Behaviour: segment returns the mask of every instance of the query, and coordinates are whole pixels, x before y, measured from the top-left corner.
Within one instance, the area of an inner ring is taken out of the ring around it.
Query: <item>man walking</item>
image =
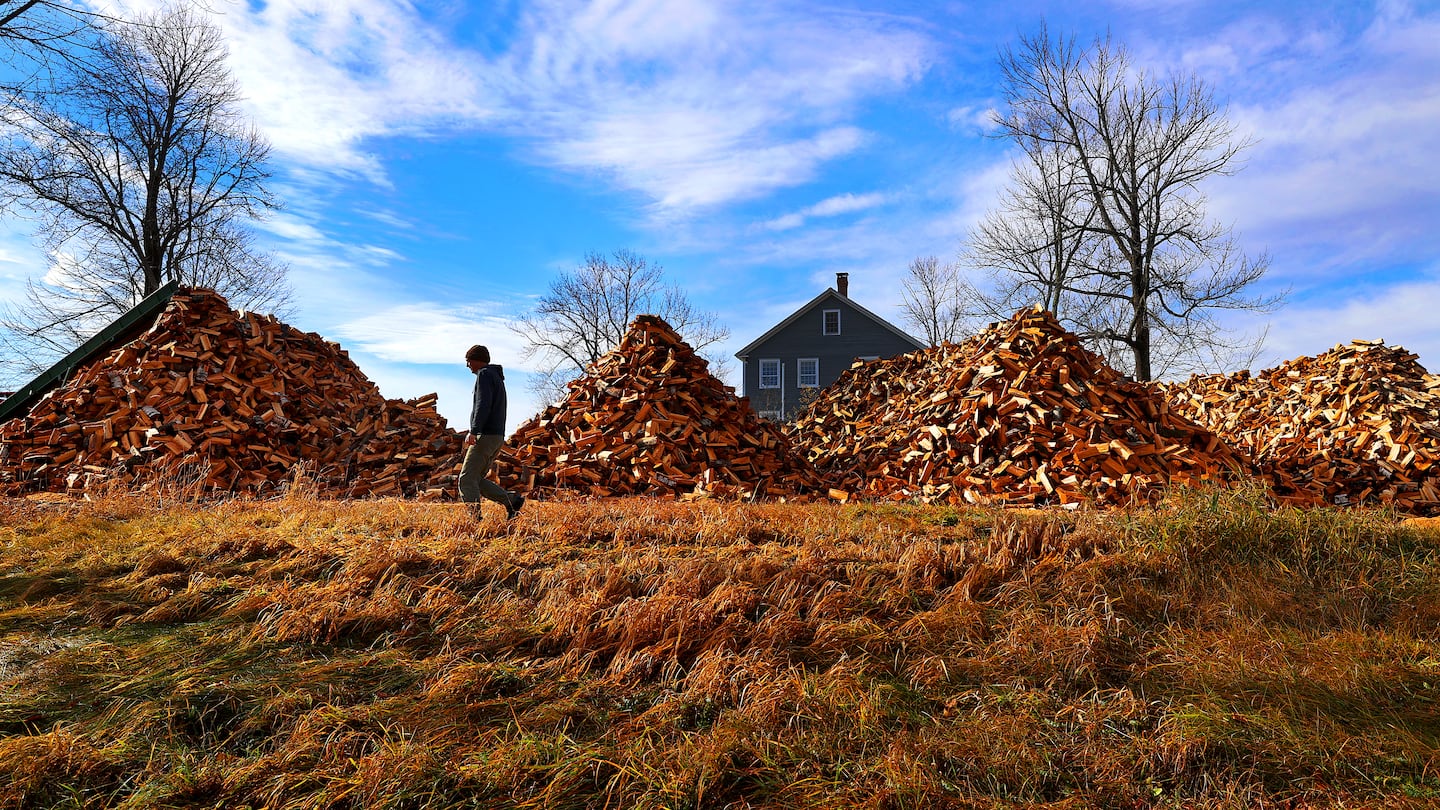
[[[469,430],[464,441],[465,452],[458,483],[461,500],[469,505],[478,520],[481,516],[480,496],[505,506],[507,520],[516,517],[525,502],[523,496],[508,492],[486,477],[504,442],[507,399],[502,366],[490,364],[490,353],[485,346],[475,345],[466,352],[466,365],[476,377]]]

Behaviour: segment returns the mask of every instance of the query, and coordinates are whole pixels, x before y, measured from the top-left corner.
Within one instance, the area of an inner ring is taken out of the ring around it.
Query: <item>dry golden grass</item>
[[[514,525],[474,525],[460,505],[394,501],[336,502],[307,497],[203,503],[110,497],[93,502],[0,501],[0,807],[1069,808],[1425,807],[1440,803],[1440,535],[1375,512],[1271,510],[1258,493],[1185,492],[1142,512],[1061,513],[915,506],[692,503],[641,500],[530,504]]]

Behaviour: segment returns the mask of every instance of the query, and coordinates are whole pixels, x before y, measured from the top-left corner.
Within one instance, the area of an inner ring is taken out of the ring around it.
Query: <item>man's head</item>
[[[467,365],[473,372],[490,363],[490,354],[488,348],[482,345],[474,345],[466,353],[465,357]]]

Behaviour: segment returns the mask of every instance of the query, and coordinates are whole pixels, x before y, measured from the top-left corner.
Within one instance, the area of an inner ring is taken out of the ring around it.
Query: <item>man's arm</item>
[[[470,426],[470,435],[472,439],[481,434],[483,426],[488,419],[495,402],[495,383],[492,377],[482,369],[476,376],[476,386]]]

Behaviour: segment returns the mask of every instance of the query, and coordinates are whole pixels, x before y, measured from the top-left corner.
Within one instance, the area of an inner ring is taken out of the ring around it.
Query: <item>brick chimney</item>
[[[836,272],[836,291],[843,297],[848,297],[848,273],[844,272]]]

